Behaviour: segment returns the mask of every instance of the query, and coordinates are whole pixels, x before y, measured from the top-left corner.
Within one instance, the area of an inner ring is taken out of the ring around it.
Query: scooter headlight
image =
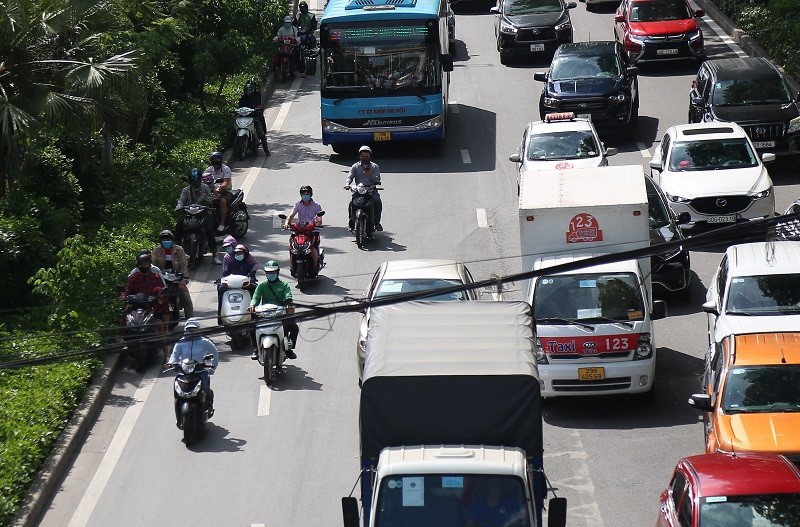
[[[244,300],[242,299],[244,298],[242,293],[234,292],[235,293],[230,293],[228,296],[228,301],[231,303],[240,303]]]

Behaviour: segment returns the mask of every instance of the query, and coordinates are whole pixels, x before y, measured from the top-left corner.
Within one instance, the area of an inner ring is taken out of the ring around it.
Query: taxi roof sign
[[[559,112],[555,113],[549,113],[545,115],[544,121],[547,123],[561,121],[567,121],[574,120],[575,116],[574,112]]]

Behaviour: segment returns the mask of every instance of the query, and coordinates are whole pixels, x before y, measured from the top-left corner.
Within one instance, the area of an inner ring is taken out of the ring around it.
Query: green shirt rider
[[[276,261],[270,260],[265,264],[264,269],[267,277],[266,281],[260,282],[255,289],[248,311],[253,313],[255,306],[263,303],[272,303],[286,307],[287,314],[294,313],[293,299],[290,286],[285,282],[279,279],[279,266]],[[289,359],[295,359],[296,355],[293,350],[296,345],[299,332],[299,326],[292,320],[283,321],[283,327],[290,340],[290,347],[286,351],[286,357]],[[255,347],[250,359],[257,360],[257,347]]]

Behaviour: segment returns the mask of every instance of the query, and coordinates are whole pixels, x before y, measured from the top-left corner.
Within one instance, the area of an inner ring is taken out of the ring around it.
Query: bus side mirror
[[[442,66],[442,70],[445,72],[452,72],[454,69],[454,63],[452,55],[446,54],[441,54],[440,58]]]
[[[357,498],[353,497],[342,497],[341,502],[342,500],[343,523],[344,527],[359,527],[359,512]]]
[[[567,499],[563,497],[554,497],[549,500],[547,513],[548,519],[548,527],[566,527],[567,507]]]

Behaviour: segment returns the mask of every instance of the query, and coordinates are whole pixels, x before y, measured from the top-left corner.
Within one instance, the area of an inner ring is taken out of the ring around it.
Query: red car
[[[662,492],[660,499],[660,511],[655,527],[796,527],[800,521],[800,469],[782,455],[749,453],[735,454],[713,453],[687,457],[680,460],[676,467],[668,488]]]
[[[702,60],[704,46],[703,35],[696,18],[704,16],[703,9],[693,10],[687,0],[623,0],[615,13],[615,39],[622,43],[632,62],[697,59]]]

